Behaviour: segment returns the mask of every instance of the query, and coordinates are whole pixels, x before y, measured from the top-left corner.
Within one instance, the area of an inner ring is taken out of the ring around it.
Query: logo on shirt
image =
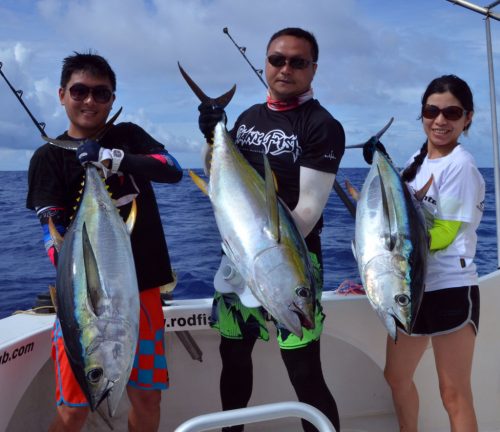
[[[423,199],[423,201],[427,202],[433,205],[434,206],[438,205],[437,204],[437,202],[433,197],[426,195]]]
[[[330,153],[324,155],[325,159],[334,160],[336,159],[336,157],[333,151],[330,151]]]
[[[301,153],[301,149],[296,135],[286,135],[281,129],[274,129],[264,134],[264,133],[254,130],[253,125],[249,130],[245,125],[241,125],[237,131],[236,140],[239,146],[249,148],[253,151],[257,150],[260,151],[264,150],[264,154],[270,154],[274,156],[289,154],[293,157],[294,162],[297,160]]]

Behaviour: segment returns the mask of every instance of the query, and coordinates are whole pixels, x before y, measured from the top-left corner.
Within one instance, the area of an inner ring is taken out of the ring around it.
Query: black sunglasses
[[[287,63],[292,69],[296,69],[300,70],[305,69],[312,63],[314,64],[314,62],[299,57],[295,57],[287,58],[286,56],[279,54],[272,54],[267,57],[268,62],[274,67],[282,67]]]
[[[108,103],[112,97],[113,93],[107,86],[103,85],[92,87],[79,83],[77,83],[69,88],[69,92],[72,99],[76,101],[83,101],[91,94],[95,102],[103,104]]]
[[[425,105],[422,109],[422,117],[429,119],[434,119],[439,116],[440,113],[442,113],[444,117],[448,120],[454,121],[458,120],[464,116],[468,112],[462,108],[458,106],[449,106],[441,109],[434,105]]]

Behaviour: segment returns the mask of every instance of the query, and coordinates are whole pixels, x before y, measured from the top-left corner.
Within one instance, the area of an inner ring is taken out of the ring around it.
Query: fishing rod
[[[21,90],[16,90],[12,85],[5,75],[2,70],[3,63],[0,61],[0,74],[4,79],[9,87],[23,107],[33,122],[40,132],[43,137],[48,137],[44,130],[46,125],[46,124],[42,122],[38,122],[22,99],[23,91]]]
[[[246,56],[246,47],[239,46],[231,36],[227,27],[223,27],[223,32],[227,35],[250,66],[259,79],[266,89],[269,89],[262,77],[263,69],[256,69]],[[334,189],[337,194],[346,207],[349,212],[353,218],[355,218],[356,210],[354,204],[350,200],[345,192],[339,184],[335,178],[334,185]]]
[[[250,66],[251,68],[257,76],[258,78],[266,88],[267,90],[267,85],[263,79],[262,77],[263,71],[262,69],[256,69],[251,62],[250,62],[245,53],[246,51],[246,47],[239,46],[231,36],[229,33],[227,26],[223,28],[223,32],[227,35]]]

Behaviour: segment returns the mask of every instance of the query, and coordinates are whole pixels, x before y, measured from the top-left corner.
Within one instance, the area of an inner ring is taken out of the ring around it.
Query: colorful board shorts
[[[473,285],[425,292],[423,298],[411,336],[435,336],[450,333],[471,324],[476,335],[479,327],[480,303],[480,297],[478,285]]]
[[[164,342],[164,319],[159,287],[140,292],[140,311],[139,338],[133,366],[128,384],[135,388],[146,390],[163,390],[168,388],[169,381]],[[65,350],[61,327],[58,319],[56,319],[52,335],[52,358],[54,362],[56,385],[56,399],[57,405],[63,404],[68,406],[79,407],[90,406],[73,373]]]
[[[266,321],[272,321],[276,324],[278,342],[281,349],[294,349],[301,348],[319,339],[322,332],[325,317],[321,303],[321,293],[323,281],[321,264],[317,254],[309,252],[314,269],[314,275],[318,288],[315,312],[315,328],[311,330],[302,327],[303,335],[301,339],[274,320],[263,307],[250,308],[243,305],[237,294],[215,292],[210,320],[211,327],[218,330],[222,337],[232,339],[257,338],[267,341],[270,339]]]

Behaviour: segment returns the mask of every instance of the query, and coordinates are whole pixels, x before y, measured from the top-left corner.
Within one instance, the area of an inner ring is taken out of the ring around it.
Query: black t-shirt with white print
[[[153,188],[147,171],[144,175],[119,172],[108,177],[106,181],[113,199],[122,204],[119,208],[121,216],[126,219],[131,207],[132,198],[135,196],[137,207],[137,217],[131,236],[131,242],[140,291],[163,285],[173,280],[168,250]],[[49,206],[56,206],[65,209],[66,227],[70,222],[70,218],[74,212],[84,179],[84,170],[73,151],[63,149],[50,144],[45,144],[36,150],[31,160],[28,175],[29,187],[26,206],[31,209]],[[120,123],[112,128],[100,142],[103,147],[123,149],[126,154],[149,155],[161,152],[167,153],[162,145],[141,128],[133,123]],[[163,169],[165,178],[177,176],[176,167],[167,166]],[[71,139],[66,133],[57,138],[65,140]]]
[[[252,166],[263,176],[264,172],[264,165],[263,154],[266,154],[277,180],[278,188],[278,194],[292,211],[298,203],[300,188],[300,170],[301,166],[324,172],[336,174],[345,148],[345,134],[342,126],[317,100],[312,99],[294,109],[285,111],[274,111],[268,108],[266,104],[258,104],[251,107],[239,116],[231,132],[232,137],[239,149]],[[313,231],[319,232],[323,224],[322,216],[318,223]]]

